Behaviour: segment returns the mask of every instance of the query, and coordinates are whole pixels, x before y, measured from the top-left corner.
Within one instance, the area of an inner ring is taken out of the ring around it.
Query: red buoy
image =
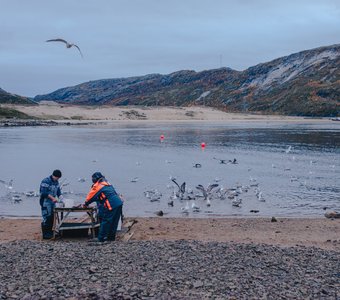
[[[202,142],[201,145],[202,150],[204,150],[206,146],[205,142]]]
[[[164,137],[163,133],[160,137],[160,141],[163,142],[164,138]]]

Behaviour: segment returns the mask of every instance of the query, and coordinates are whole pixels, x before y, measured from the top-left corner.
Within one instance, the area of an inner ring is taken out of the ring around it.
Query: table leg
[[[93,212],[91,212],[91,216],[92,230],[92,237],[94,240],[95,236],[95,220],[93,214]]]
[[[56,237],[56,234],[57,222],[59,222],[58,212],[54,211],[53,216],[53,228],[52,226],[53,234],[53,239],[57,238]]]

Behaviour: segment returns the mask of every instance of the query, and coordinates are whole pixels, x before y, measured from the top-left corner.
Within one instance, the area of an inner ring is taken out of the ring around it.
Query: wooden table
[[[95,228],[99,226],[97,214],[97,208],[93,207],[81,208],[74,207],[72,208],[54,208],[53,236],[54,239],[58,234],[61,234],[65,230],[71,230],[90,229],[93,238],[95,238]],[[84,222],[66,222],[71,220],[69,217],[70,213],[87,213],[91,221],[86,223]]]

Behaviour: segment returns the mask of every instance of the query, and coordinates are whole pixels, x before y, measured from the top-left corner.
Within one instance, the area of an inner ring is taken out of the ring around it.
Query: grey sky
[[[215,0],[36,0],[0,0],[0,87],[7,91],[26,96],[48,93],[60,88],[92,80],[143,75],[153,73],[167,74],[175,71],[187,69],[198,71],[217,68],[224,66],[239,70],[286,55],[303,50],[340,43],[340,0]],[[45,43],[46,39],[63,38],[78,45],[84,54],[83,60],[75,48],[68,49],[61,43]]]

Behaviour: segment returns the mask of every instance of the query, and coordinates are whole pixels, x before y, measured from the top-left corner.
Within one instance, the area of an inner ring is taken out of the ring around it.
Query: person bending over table
[[[88,207],[89,203],[90,204],[96,201],[98,210],[98,216],[100,221],[100,225],[98,237],[98,242],[110,241],[114,241],[116,236],[117,227],[118,227],[119,220],[122,214],[122,210],[123,202],[113,187],[100,172],[95,172],[92,176],[92,180],[93,184],[87,196],[83,207]]]

